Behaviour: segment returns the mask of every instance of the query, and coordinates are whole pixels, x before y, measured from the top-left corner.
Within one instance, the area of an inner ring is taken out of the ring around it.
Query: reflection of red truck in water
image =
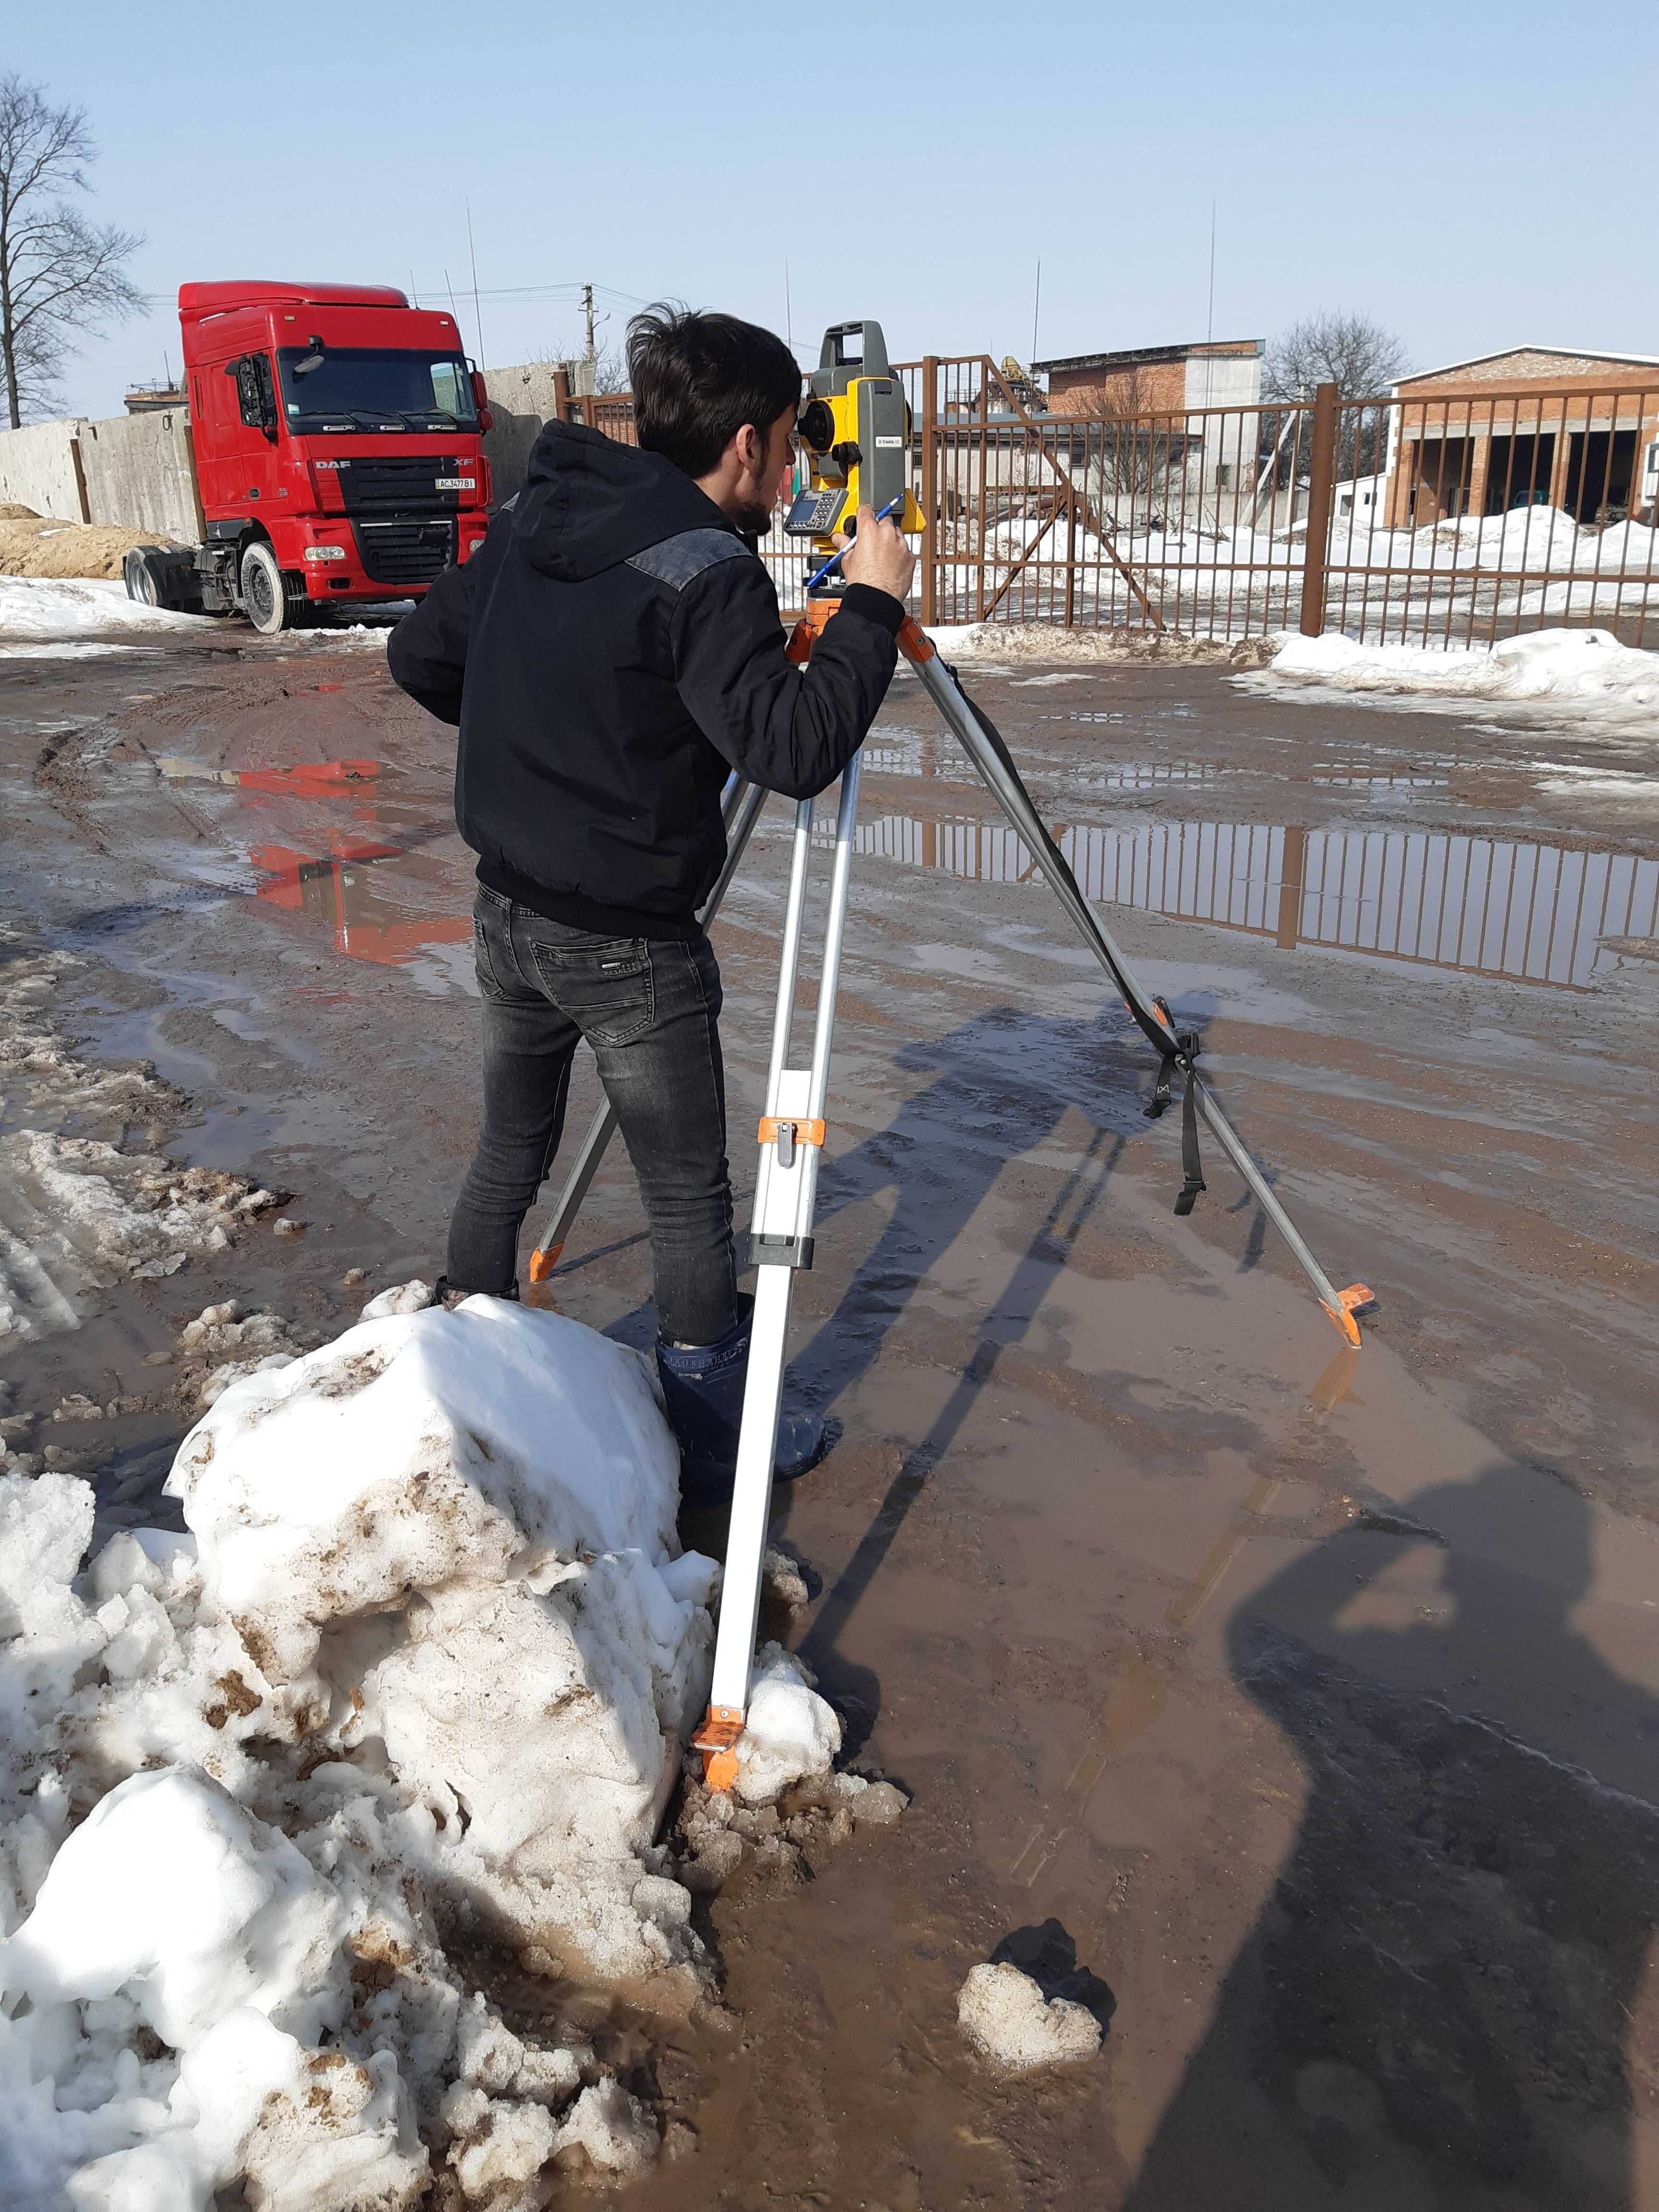
[[[352,839],[336,833],[328,841],[333,850],[325,857],[275,844],[255,847],[250,858],[266,879],[258,888],[258,897],[271,905],[299,914],[327,927],[336,950],[348,957],[386,965],[402,965],[416,957],[426,945],[466,943],[472,934],[470,917],[422,913],[384,897],[375,882],[374,863],[406,861],[410,856],[399,847]]]
[[[246,283],[185,283],[179,293],[191,440],[204,542],[185,549],[142,547],[126,557],[127,592],[148,603],[210,614],[240,610],[266,635],[295,624],[319,606],[421,595],[447,566],[468,558],[484,537],[490,484],[480,440],[489,425],[482,378],[465,359],[453,316],[411,307],[402,291],[386,288]]]

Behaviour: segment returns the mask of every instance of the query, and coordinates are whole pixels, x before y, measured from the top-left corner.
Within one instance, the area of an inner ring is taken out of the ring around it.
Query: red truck
[[[319,606],[421,596],[447,567],[468,558],[485,536],[491,484],[480,441],[490,425],[483,379],[466,358],[452,315],[413,307],[395,288],[228,282],[184,284],[179,292],[191,450],[204,542],[191,548],[140,547],[127,556],[124,571],[128,595],[149,604],[212,614],[240,611],[266,635],[301,623]]]

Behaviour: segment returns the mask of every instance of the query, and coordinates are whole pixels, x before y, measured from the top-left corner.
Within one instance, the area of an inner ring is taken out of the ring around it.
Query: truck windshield
[[[461,356],[434,358],[421,351],[344,348],[279,349],[284,416],[290,432],[338,433],[477,429],[477,421],[467,368]]]

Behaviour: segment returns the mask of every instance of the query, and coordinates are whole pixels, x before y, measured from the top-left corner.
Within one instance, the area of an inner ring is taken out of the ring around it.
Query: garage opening
[[[1489,441],[1483,510],[1486,515],[1499,514],[1517,507],[1547,504],[1556,447],[1555,433],[1529,433],[1492,436]]]
[[[1582,524],[1621,520],[1628,512],[1636,451],[1636,431],[1631,430],[1589,430],[1570,434],[1565,507]]]

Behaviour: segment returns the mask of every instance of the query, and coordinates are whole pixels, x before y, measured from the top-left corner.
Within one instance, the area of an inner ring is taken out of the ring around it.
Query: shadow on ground
[[[1421,1540],[1346,1531],[1301,1558],[1238,1612],[1230,1631],[1236,1679],[1294,1744],[1310,1792],[1296,1844],[1220,1992],[1212,2027],[1165,2113],[1127,2204],[1139,2212],[1297,2212],[1301,2206],[1471,2212],[1636,2212],[1631,2140],[1636,2089],[1626,2059],[1659,1897],[1659,1811],[1452,1704],[1480,1703],[1479,1678],[1501,1645],[1528,1645],[1547,1741],[1594,1719],[1595,1739],[1620,1744],[1626,1784],[1656,1763],[1659,1703],[1613,1673],[1571,1623],[1571,1608],[1590,1587],[1589,1512],[1581,1498],[1522,1468],[1501,1468],[1413,1499],[1413,1515],[1443,1534],[1441,1597],[1425,1625],[1376,1627],[1343,1620]],[[1534,1572],[1494,1559],[1492,1534],[1522,1522],[1540,1552]]]

